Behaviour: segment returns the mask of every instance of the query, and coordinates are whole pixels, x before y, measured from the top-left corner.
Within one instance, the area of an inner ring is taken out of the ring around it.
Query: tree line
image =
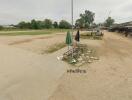
[[[27,22],[23,21],[18,24],[17,27],[21,29],[43,29],[58,28],[65,29],[69,29],[73,26],[67,21],[65,20],[61,20],[60,22],[55,21],[54,23],[51,19],[46,19],[43,21],[38,21],[34,19],[32,20],[30,21],[32,22]],[[75,24],[75,28],[88,28],[96,24],[92,22],[94,22],[95,13],[92,12],[88,10],[86,10],[85,13],[81,14],[80,13],[80,18],[76,20]]]
[[[73,26],[67,21],[66,20],[62,20],[59,22],[55,21],[54,23],[51,19],[46,19],[43,21],[39,21],[33,20],[30,22],[24,22],[24,21],[19,23],[17,26],[18,28],[25,29],[43,29],[58,28],[65,29],[69,29]],[[95,28],[99,26],[100,25],[107,27],[109,27],[113,25],[115,21],[113,18],[109,17],[105,20],[105,22],[98,24],[94,23],[95,17],[95,13],[91,12],[93,11],[85,10],[85,12],[80,14],[80,18],[75,21],[75,23],[74,27],[77,28]]]
[[[29,22],[27,22],[23,21],[17,24],[18,25],[13,25],[17,28],[22,29],[48,29],[55,28],[66,29],[70,29],[72,26],[69,22],[65,20],[61,20],[60,22],[54,21],[53,21],[50,19],[46,19],[42,21],[33,19],[34,20],[32,20]],[[80,18],[75,21],[75,23],[74,27],[77,28],[95,28],[99,26],[100,25],[107,27],[109,27],[113,25],[115,21],[114,20],[113,18],[109,17],[105,20],[105,22],[98,24],[97,24],[93,21],[95,21],[95,13],[91,12],[93,11],[85,10],[85,12],[80,14]],[[0,25],[0,30],[3,29],[2,25],[1,27]]]
[[[27,22],[23,21],[19,23],[18,23],[17,27],[21,29],[44,29],[57,28],[66,29],[70,29],[71,28],[71,24],[67,21],[66,20],[62,20],[58,23],[57,21],[53,22],[52,21],[51,19],[46,19],[43,21],[33,19],[33,20],[30,21],[32,22]]]

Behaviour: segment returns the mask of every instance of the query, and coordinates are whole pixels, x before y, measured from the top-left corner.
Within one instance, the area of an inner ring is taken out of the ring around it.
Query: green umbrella
[[[66,43],[69,47],[72,43],[72,37],[70,31],[67,32],[66,41]]]
[[[69,30],[67,33],[66,39],[66,43],[68,46],[68,56],[69,54],[69,48],[72,44],[72,36]],[[69,62],[71,62],[71,58],[68,57]]]

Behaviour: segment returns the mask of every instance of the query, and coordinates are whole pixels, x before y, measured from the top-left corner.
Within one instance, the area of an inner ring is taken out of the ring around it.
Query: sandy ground
[[[64,62],[60,61],[59,61],[55,58],[60,54],[56,53],[45,57],[43,55],[39,55],[31,52],[31,53],[27,51],[12,47],[3,45],[0,45],[0,69],[0,100],[48,100],[48,99],[55,90],[59,83],[58,81],[65,71],[68,66]]]
[[[31,35],[19,36],[1,36],[0,38],[0,42],[3,44],[7,45],[11,45],[11,46],[23,49],[29,51],[39,54],[44,53],[42,52],[48,48],[48,47],[52,47],[51,46],[56,44],[59,43],[65,42],[65,36],[64,34],[66,33],[56,33],[58,34],[47,35],[29,36]]]
[[[131,39],[126,38],[115,33],[105,32],[105,36],[104,36],[103,40],[82,40],[81,43],[86,43],[91,47],[97,50],[97,54],[100,56],[100,60],[93,63],[82,66],[79,70],[85,70],[87,73],[67,73],[67,70],[71,69],[73,70],[78,69],[71,66],[64,62],[56,60],[56,57],[62,54],[66,51],[66,48],[63,49],[51,54],[40,55],[41,51],[47,49],[47,47],[56,44],[54,43],[64,42],[65,35],[63,34],[48,35],[42,36],[44,35],[34,36],[1,36],[0,39],[0,96],[0,100],[132,100],[132,54],[132,43]]]

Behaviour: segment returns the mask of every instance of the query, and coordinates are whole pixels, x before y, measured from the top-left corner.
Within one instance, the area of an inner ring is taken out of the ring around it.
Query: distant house
[[[14,28],[12,29],[17,28],[13,25],[3,25],[4,28]]]
[[[132,21],[128,21],[130,22],[121,23],[120,25],[125,26],[132,26]]]
[[[128,35],[128,32],[131,36],[132,32],[132,21],[128,21],[130,22],[120,23],[122,24],[116,24],[109,28],[109,31],[113,31],[111,32],[117,31],[121,33],[124,33]]]

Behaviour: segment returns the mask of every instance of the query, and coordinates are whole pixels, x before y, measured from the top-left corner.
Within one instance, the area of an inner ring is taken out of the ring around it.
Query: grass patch
[[[54,44],[54,45],[49,47],[48,49],[43,52],[47,53],[52,53],[57,51],[65,47],[67,45],[64,43],[56,43],[58,44]],[[43,54],[43,53],[42,52],[42,54]]]
[[[99,40],[103,40],[102,39],[103,36],[96,36],[95,33],[88,32],[84,32],[86,33],[81,34],[81,38],[84,39]]]
[[[12,36],[25,35],[38,35],[49,34],[56,33],[61,32],[59,33],[63,32],[67,32],[69,30],[65,29],[46,29],[42,30],[23,30],[9,31],[0,31],[0,35],[1,35],[5,36],[3,35],[8,36]]]

